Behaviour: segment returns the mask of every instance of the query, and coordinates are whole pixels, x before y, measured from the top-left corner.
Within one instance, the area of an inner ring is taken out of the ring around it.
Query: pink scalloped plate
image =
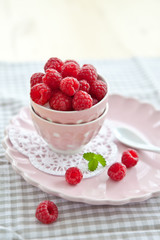
[[[75,186],[71,186],[65,182],[64,177],[50,175],[37,169],[32,165],[27,157],[17,151],[12,145],[8,137],[7,130],[6,128],[6,134],[2,144],[6,150],[6,156],[17,173],[21,175],[27,182],[39,188],[43,191],[53,195],[58,196],[71,201],[80,202],[96,205],[119,205],[134,202],[138,202],[143,201],[152,197],[160,195],[160,154],[158,154],[140,150],[138,152],[140,160],[136,166],[130,169],[127,169],[127,173],[124,179],[119,182],[112,181],[107,175],[108,166],[100,175],[87,179],[83,179],[81,183]],[[150,142],[160,147],[160,111],[156,111],[152,105],[140,102],[137,100],[132,98],[128,98],[118,95],[111,95],[109,98],[109,109],[107,119],[111,120],[114,126],[125,125],[129,126],[139,132]],[[18,115],[12,118],[10,125],[16,126],[33,131],[35,131],[30,117],[28,108],[24,108]],[[115,138],[115,142],[118,148],[117,161],[120,161],[122,152],[128,148],[119,142]]]

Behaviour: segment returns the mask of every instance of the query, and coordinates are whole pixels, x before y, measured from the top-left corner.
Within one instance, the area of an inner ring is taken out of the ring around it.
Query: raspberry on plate
[[[75,63],[70,61],[71,62],[64,63],[64,65],[62,67],[61,73],[63,78],[71,76],[72,77],[77,78],[77,76],[80,70],[80,66],[79,65]]]
[[[72,98],[69,96],[68,96],[62,92],[60,91],[55,91],[52,96],[49,102],[51,108],[55,110],[64,111],[68,111],[72,110]]]
[[[54,57],[53,57],[49,59],[46,63],[44,67],[45,73],[46,71],[46,70],[50,68],[53,69],[58,70],[56,71],[61,72],[62,67],[63,65],[63,61],[61,59]]]
[[[136,151],[132,149],[128,149],[128,150],[123,152],[121,160],[124,165],[128,168],[132,167],[136,165],[139,159],[138,155]]]
[[[108,171],[108,175],[111,179],[115,181],[119,181],[123,179],[125,177],[126,173],[126,166],[118,162],[117,162],[113,164],[109,167]]]
[[[100,80],[97,80],[93,82],[90,88],[90,93],[92,97],[95,97],[99,102],[102,98],[103,99],[107,92],[107,87],[106,83]]]
[[[86,64],[81,67],[83,68],[81,68],[79,73],[77,77],[79,81],[80,80],[85,80],[90,84],[91,84],[95,81],[97,80],[97,75],[98,77],[96,69],[93,65],[89,64]]]
[[[47,103],[51,96],[51,89],[45,84],[43,83],[39,83],[35,85],[31,88],[30,92],[30,96],[32,100],[36,103],[40,105],[45,105],[43,104]]]
[[[62,76],[61,75],[57,70],[53,69],[47,69],[45,74],[42,79],[44,83],[48,85],[51,89],[59,89],[60,83],[62,79]]]
[[[58,217],[58,209],[56,205],[51,201],[46,200],[42,202],[41,202],[38,206],[36,210],[36,211],[35,215],[37,219],[41,222],[45,224],[50,224],[56,221]]]
[[[39,73],[35,73],[31,76],[30,81],[30,86],[32,87],[38,83],[42,83],[42,78],[44,75],[44,73],[38,72]]]
[[[92,98],[88,93],[81,90],[77,92],[74,96],[72,102],[73,109],[77,111],[87,109],[91,107],[92,107],[93,102]]]
[[[72,167],[68,168],[65,174],[65,178],[68,183],[72,185],[76,185],[76,184],[80,183],[83,177],[83,175],[81,171],[81,170],[76,167]]]
[[[79,82],[80,84],[80,88],[78,89],[86,92],[89,93],[90,87],[89,83],[85,80],[80,80]]]
[[[76,78],[72,77],[65,77],[67,78],[63,78],[61,81],[60,86],[60,90],[64,93],[69,96],[73,96],[79,89],[80,83],[79,85],[79,81]]]

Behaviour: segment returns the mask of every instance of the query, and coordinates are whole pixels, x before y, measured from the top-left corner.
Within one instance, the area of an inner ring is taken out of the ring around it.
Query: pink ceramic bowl
[[[105,119],[107,114],[108,108],[106,108],[100,117],[95,120],[91,121],[87,123],[77,124],[64,124],[54,123],[49,121],[42,118],[34,112],[33,108],[31,108],[31,116],[35,127],[40,136],[44,139],[53,150],[53,151],[65,154],[71,154],[77,152],[82,149],[84,145],[85,145],[93,138],[97,135]]]
[[[57,111],[49,108],[49,104],[47,104],[43,106],[36,104],[35,102],[31,100],[31,105],[36,113],[43,118],[49,120],[49,121],[64,124],[77,124],[89,122],[99,117],[104,111],[106,107],[106,105],[108,101],[108,92],[103,99],[95,105],[88,109],[79,111]],[[99,78],[100,79],[104,81],[105,81],[100,75]]]

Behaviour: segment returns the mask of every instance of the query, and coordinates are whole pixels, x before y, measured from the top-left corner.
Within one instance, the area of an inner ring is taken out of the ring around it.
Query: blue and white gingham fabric
[[[0,239],[7,240],[36,240],[47,239],[66,240],[91,239],[134,240],[136,239],[141,240],[147,239],[152,240],[160,240],[160,197],[153,198],[143,202],[137,203],[132,203],[120,206],[94,206],[82,203],[76,203],[52,196],[43,192],[37,188],[30,185],[21,178],[13,169],[4,156],[5,152],[0,144]],[[81,61],[81,63],[92,63],[97,68],[98,72],[108,80],[110,94],[115,93],[133,97],[152,104],[160,111],[160,58],[151,58],[147,59],[137,58],[122,60],[101,60]],[[6,63],[0,62],[0,139],[3,140],[3,132],[13,115],[17,114],[22,106],[29,104],[29,80],[31,75],[35,72],[42,71],[44,63],[31,62],[27,63]],[[54,224],[48,225],[44,225],[36,221],[34,214],[38,203],[46,199],[52,200],[57,204],[59,211],[59,218]]]

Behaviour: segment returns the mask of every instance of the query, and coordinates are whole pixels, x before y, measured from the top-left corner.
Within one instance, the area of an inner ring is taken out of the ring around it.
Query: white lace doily
[[[99,164],[96,170],[92,172],[88,170],[88,162],[83,157],[83,153],[89,152],[93,152],[102,155],[106,160],[107,166],[114,162],[117,152],[117,148],[113,141],[113,136],[110,122],[106,121],[101,129],[99,133],[90,143],[85,146],[83,150],[78,153],[71,155],[65,155],[53,152],[49,147],[45,141],[35,132],[23,129],[16,127],[10,127],[8,131],[8,135],[11,142],[15,148],[17,150],[24,155],[27,156],[33,166],[42,171],[53,175],[64,176],[67,169],[74,166],[78,167],[83,173],[83,177],[86,178],[94,176],[102,172],[105,168]]]

